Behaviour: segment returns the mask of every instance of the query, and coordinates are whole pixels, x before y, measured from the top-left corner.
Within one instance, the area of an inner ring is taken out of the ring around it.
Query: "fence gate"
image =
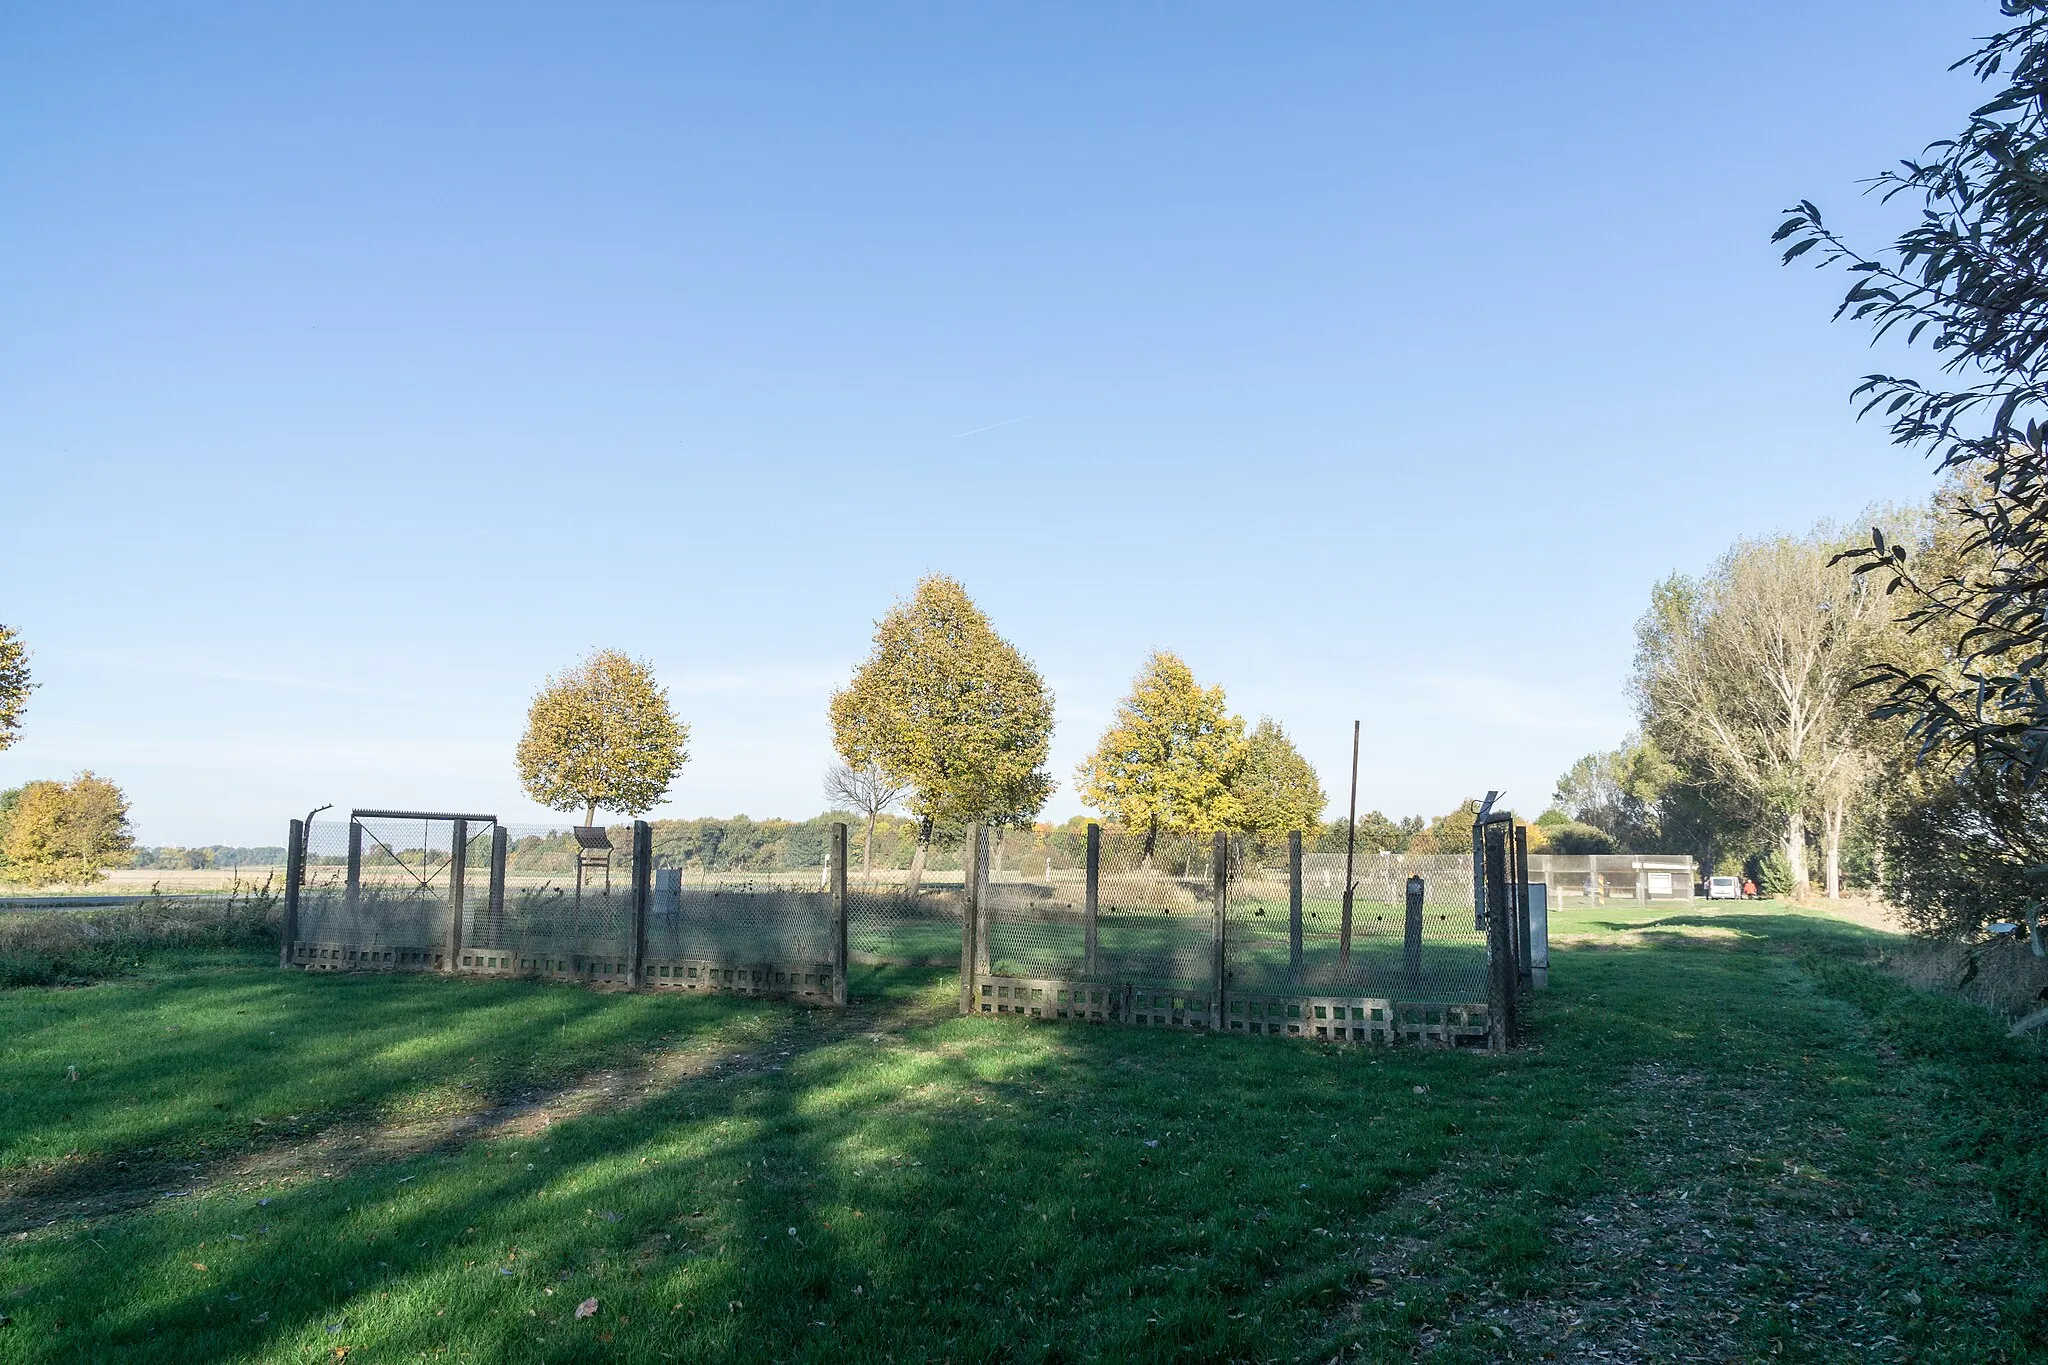
[[[365,969],[404,971],[454,971],[464,952],[465,928],[477,905],[503,910],[503,830],[492,815],[357,809],[346,822],[293,823],[287,858],[286,918],[280,953],[282,964],[315,971]]]

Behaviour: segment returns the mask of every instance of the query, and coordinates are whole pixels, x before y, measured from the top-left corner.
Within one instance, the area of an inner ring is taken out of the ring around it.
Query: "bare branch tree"
[[[888,776],[878,765],[871,763],[857,767],[838,760],[827,769],[823,786],[827,799],[835,804],[841,804],[863,815],[865,822],[863,845],[862,876],[865,882],[871,875],[874,833],[879,815],[895,806],[908,792],[910,785]]]

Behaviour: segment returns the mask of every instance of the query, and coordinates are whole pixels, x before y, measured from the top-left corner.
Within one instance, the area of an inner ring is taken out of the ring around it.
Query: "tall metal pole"
[[[1351,766],[1350,792],[1347,819],[1346,857],[1340,933],[1340,965],[1348,968],[1351,952],[1353,917],[1356,804],[1360,725],[1359,720],[1354,720],[1354,737]]]

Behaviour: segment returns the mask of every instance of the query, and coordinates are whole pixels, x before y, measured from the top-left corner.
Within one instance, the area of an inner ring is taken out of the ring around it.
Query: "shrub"
[[[134,905],[106,909],[0,912],[0,988],[102,978],[128,970],[142,955],[167,949],[253,947],[277,944],[281,926],[281,899],[267,882],[255,889],[238,888],[227,896],[169,897],[154,895]]]

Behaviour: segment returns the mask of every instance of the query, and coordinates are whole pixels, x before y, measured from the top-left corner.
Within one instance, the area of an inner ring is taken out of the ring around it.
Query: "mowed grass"
[[[2024,1102],[2028,1062],[1960,1020],[1923,1047],[1898,1041],[1897,1023],[1929,1008],[1856,974],[1868,932],[1824,917],[1750,905],[1734,910],[1603,907],[1560,916],[1552,988],[1536,1008],[1533,1046],[1506,1057],[956,1017],[957,982],[946,974],[864,969],[846,1013],[727,998],[605,995],[544,983],[283,974],[248,956],[185,957],[97,987],[0,991],[1,1360],[682,1360],[688,1361],[1570,1359],[1634,1344],[1639,1359],[1718,1349],[1712,1358],[1982,1360],[2040,1358],[2042,1257],[2034,1233],[1969,1139],[1973,1069],[1991,1065]],[[600,1100],[543,1111],[553,1122],[461,1127],[463,1116],[591,1091],[601,1072],[615,1078]],[[354,1149],[320,1141],[341,1132],[393,1140]]]

